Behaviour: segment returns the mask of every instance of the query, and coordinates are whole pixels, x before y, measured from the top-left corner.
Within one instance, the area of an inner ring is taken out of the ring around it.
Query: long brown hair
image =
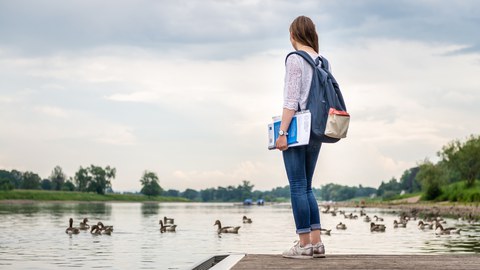
[[[299,16],[292,22],[289,29],[295,41],[299,42],[312,48],[319,54],[319,47],[318,36],[315,28],[315,24],[313,22],[309,17],[303,16]]]

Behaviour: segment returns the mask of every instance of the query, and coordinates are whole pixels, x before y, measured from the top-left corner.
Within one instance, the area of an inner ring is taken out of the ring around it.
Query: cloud
[[[40,113],[42,113],[49,116],[61,118],[68,118],[68,112],[65,110],[61,108],[48,106],[38,106],[34,108],[34,110]]]
[[[332,63],[333,71],[343,90],[352,119],[349,137],[339,144],[323,146],[314,185],[330,183],[375,185],[396,176],[426,157],[432,157],[448,141],[478,132],[480,95],[477,76],[480,72],[477,31],[479,4],[473,0],[454,4],[446,1],[403,1],[397,2],[371,1],[214,1],[88,1],[72,2],[44,0],[25,5],[12,1],[0,1],[0,108],[2,165],[7,168],[27,169],[47,175],[55,165],[61,165],[71,176],[80,165],[115,165],[117,172],[114,190],[136,190],[142,172],[146,169],[158,172],[163,187],[179,189],[237,185],[243,180],[251,181],[255,188],[264,190],[288,184],[279,151],[267,151],[266,122],[281,112],[285,55],[291,48],[288,38],[288,27],[291,20],[301,13],[313,17],[319,30],[321,51]]]
[[[249,54],[288,46],[288,27],[291,20],[301,14],[311,16],[317,24],[320,32],[322,44],[332,44],[355,43],[364,38],[381,38],[403,40],[416,40],[432,44],[450,44],[453,40],[468,47],[455,53],[466,53],[477,52],[480,45],[477,28],[480,23],[477,15],[480,10],[480,5],[475,1],[463,1],[454,5],[447,1],[422,1],[410,0],[390,2],[365,0],[359,1],[302,1],[293,3],[287,0],[281,1],[220,1],[216,0],[164,1],[101,1],[68,2],[55,0],[44,0],[26,5],[13,1],[5,1],[0,4],[0,16],[3,21],[0,25],[1,45],[26,55],[51,54],[60,51],[80,51],[103,47],[119,46],[164,51],[179,57],[205,59],[218,59],[243,57]]]

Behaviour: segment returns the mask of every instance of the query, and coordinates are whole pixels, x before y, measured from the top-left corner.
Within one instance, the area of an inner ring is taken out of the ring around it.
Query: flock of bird
[[[86,231],[90,230],[91,234],[95,235],[99,235],[103,234],[110,235],[113,231],[113,226],[106,226],[100,221],[95,225],[90,226],[87,222],[88,222],[88,218],[84,218],[82,222],[79,223],[79,227],[73,227],[73,218],[69,218],[69,226],[65,231],[68,235],[74,234],[78,234],[81,230]]]
[[[113,231],[113,226],[106,226],[100,221],[95,225],[90,226],[87,222],[89,221],[88,218],[84,218],[82,222],[79,223],[79,227],[73,227],[73,218],[69,218],[69,227],[65,231],[68,235],[77,234],[81,231],[90,231],[92,235],[99,235],[103,234],[110,235]],[[176,232],[176,228],[177,226],[174,222],[174,218],[169,218],[164,215],[164,218],[159,220],[160,230],[161,233],[170,232]],[[225,233],[238,233],[241,226],[228,226],[222,227],[220,220],[216,220],[213,226],[218,226],[217,231],[218,234]],[[243,216],[242,220],[244,224],[245,223],[252,223],[252,219],[245,216]]]
[[[343,215],[345,219],[357,219],[362,218],[365,223],[370,223],[370,232],[385,232],[387,226],[382,223],[377,222],[384,222],[384,218],[375,215],[372,217],[370,217],[363,208],[360,212],[360,216],[353,213],[347,214],[343,211],[335,208],[333,209],[327,204],[326,209],[322,210],[322,213],[327,214],[331,214],[332,216]],[[435,233],[439,235],[458,234],[460,233],[461,229],[453,227],[443,227],[447,223],[442,217],[434,217],[426,218],[423,220],[419,220],[416,226],[421,230],[435,230]],[[393,228],[406,228],[408,223],[413,220],[416,221],[417,217],[414,215],[409,215],[402,213],[398,219],[393,220]],[[346,223],[339,222],[336,226],[336,230],[346,230],[347,228]],[[330,235],[331,230],[323,229],[322,230],[325,234]]]
[[[359,215],[352,213],[347,214],[343,211],[336,208],[331,209],[330,205],[328,205],[322,211],[323,214],[330,214],[333,216],[342,215],[346,219],[353,219],[351,220],[361,219],[365,222],[370,224],[370,232],[385,232],[387,225],[378,222],[384,222],[384,218],[375,215],[371,217],[366,213],[363,207],[362,208]],[[435,230],[435,233],[440,235],[455,234],[459,234],[461,229],[453,227],[444,227],[446,221],[442,218],[437,216],[418,221],[416,225],[420,230]],[[82,222],[79,223],[79,227],[73,227],[73,219],[69,218],[69,226],[65,232],[70,235],[73,234],[78,234],[81,230],[85,231],[89,230],[93,235],[103,235],[101,234],[111,235],[113,231],[113,226],[106,226],[100,221],[96,224],[91,226],[87,223],[89,218],[84,218]],[[402,213],[398,219],[393,220],[393,228],[406,228],[408,223],[413,220],[417,221],[417,215],[407,215],[406,213]],[[161,233],[170,232],[176,232],[177,225],[173,223],[175,219],[166,217],[159,220],[160,230]],[[221,220],[216,220],[213,225],[217,227],[217,234],[230,233],[238,233],[241,226],[222,226]],[[340,222],[336,226],[336,230],[347,230],[347,224]],[[329,235],[331,234],[331,229],[321,228],[322,234]],[[252,219],[245,216],[243,216],[242,221],[244,223],[252,223]]]

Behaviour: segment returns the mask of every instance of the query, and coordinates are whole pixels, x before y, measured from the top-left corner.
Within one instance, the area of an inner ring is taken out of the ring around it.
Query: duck
[[[366,215],[363,220],[365,221],[363,222],[371,222],[371,218],[367,215]]]
[[[436,234],[441,234],[439,235],[448,234],[460,234],[460,230],[462,229],[458,229],[454,227],[449,227],[444,229],[442,225],[439,223],[437,223],[436,226]]]
[[[248,218],[245,216],[244,215],[242,221],[243,219],[243,223],[252,223],[252,219],[250,218]]]
[[[70,218],[69,221],[69,226],[65,231],[66,233],[70,235],[73,234],[77,234],[81,231],[78,228],[74,227],[73,226],[73,218]]]
[[[169,224],[174,224],[174,218],[168,218],[165,216],[164,215],[164,220],[162,221],[166,224],[164,225]]]
[[[384,219],[380,217],[379,217],[376,215],[372,216],[375,218],[375,221],[384,221]]]
[[[96,225],[92,225],[90,231],[92,235],[101,235],[102,233],[101,234],[101,229]]]
[[[218,225],[218,229],[217,230],[218,234],[225,233],[237,233],[241,226],[237,226],[233,227],[231,226],[223,227],[221,226],[221,222],[218,220],[216,220],[214,224],[214,226]]]
[[[323,228],[319,230],[321,231],[321,232],[326,235],[331,235],[331,228],[330,230],[324,229]]]
[[[344,230],[347,229],[346,224],[343,224],[341,221],[340,223],[336,225],[336,229]]]
[[[382,224],[376,224],[373,222],[371,222],[370,227],[371,232],[385,232],[386,226]]]
[[[421,220],[418,223],[418,228],[424,230],[424,229],[428,229],[432,230],[433,228],[433,224],[431,223],[426,223]]]
[[[97,225],[102,231],[106,231],[107,230],[111,232],[113,232],[113,226],[109,225],[104,225],[103,223],[99,221],[97,224]]]
[[[177,225],[173,224],[164,225],[163,221],[161,220],[159,221],[160,227],[160,231],[161,233],[168,232],[176,232],[176,229]]]
[[[90,225],[87,224],[88,220],[88,218],[84,218],[82,222],[79,223],[79,229],[82,230],[86,230],[90,229]]]
[[[394,220],[393,225],[394,223],[394,228],[406,228],[407,223],[406,222],[402,222],[401,220],[401,222],[397,222],[397,220]]]

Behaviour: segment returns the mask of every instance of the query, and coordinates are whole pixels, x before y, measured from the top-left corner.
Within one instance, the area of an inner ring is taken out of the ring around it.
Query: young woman
[[[287,176],[289,181],[293,214],[296,226],[296,232],[299,236],[299,241],[292,247],[283,253],[283,257],[304,259],[325,257],[325,251],[320,234],[321,225],[319,211],[317,202],[312,191],[312,178],[321,146],[321,143],[311,139],[308,145],[288,148],[286,134],[292,118],[297,110],[305,110],[314,69],[302,57],[296,54],[291,54],[286,61],[286,70],[284,90],[284,100],[282,118],[279,134],[276,144],[276,148],[282,151]],[[294,49],[307,52],[314,60],[319,58],[318,36],[314,24],[310,18],[303,16],[299,16],[290,24],[290,40]]]

